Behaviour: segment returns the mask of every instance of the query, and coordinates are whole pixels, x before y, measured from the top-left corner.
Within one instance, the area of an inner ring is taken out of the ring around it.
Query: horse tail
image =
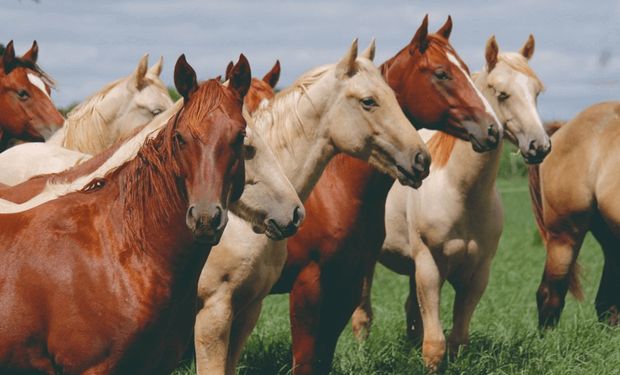
[[[575,260],[569,269],[568,275],[569,279],[569,290],[573,297],[579,301],[583,301],[584,297],[580,282],[581,268],[580,264]]]
[[[548,233],[545,227],[543,219],[543,210],[541,194],[540,187],[540,172],[539,165],[538,164],[534,165],[530,165],[528,171],[528,182],[533,212],[534,214],[538,230],[544,243],[546,246],[547,237]]]
[[[552,122],[545,123],[544,127],[546,132],[548,136],[551,136],[564,125],[565,122],[559,121],[550,121]]]

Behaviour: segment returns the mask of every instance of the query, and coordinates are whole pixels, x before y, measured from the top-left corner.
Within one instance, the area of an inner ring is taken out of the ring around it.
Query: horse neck
[[[330,120],[324,116],[324,105],[310,99],[312,92],[305,94],[298,92],[283,92],[287,97],[276,97],[264,111],[257,114],[257,120],[255,128],[263,135],[266,142],[271,148],[279,162],[285,174],[292,184],[302,201],[306,199],[317,182],[327,164],[337,152],[328,136],[328,128]],[[283,104],[278,100],[287,100],[287,109],[274,116],[273,107]],[[269,122],[269,129],[265,128],[265,122]]]

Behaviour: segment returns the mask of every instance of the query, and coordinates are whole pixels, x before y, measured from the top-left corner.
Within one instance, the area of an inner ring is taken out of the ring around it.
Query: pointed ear
[[[188,63],[184,54],[182,54],[178,59],[175,65],[174,74],[174,80],[176,89],[179,93],[184,99],[185,103],[189,100],[193,93],[198,89],[198,85],[195,71]]]
[[[231,70],[229,79],[230,81],[229,87],[235,90],[239,94],[242,101],[249,89],[251,82],[251,71],[249,63],[246,57],[242,54],[240,54],[239,60],[233,67]]]
[[[421,25],[416,32],[410,43],[409,50],[412,55],[417,51],[423,53],[428,46],[428,13],[424,18]]]
[[[375,56],[375,50],[376,48],[375,39],[373,38],[370,43],[368,47],[360,54],[360,57],[363,57],[373,61]]]
[[[449,39],[452,29],[453,25],[451,16],[449,15],[445,23],[436,33],[442,36],[446,39]]]
[[[226,69],[224,79],[225,81],[229,79],[230,77],[230,75],[234,66],[234,65],[233,61],[230,61],[227,66]]]
[[[17,61],[15,55],[14,44],[12,40],[7,44],[7,45],[4,51],[4,53],[2,57],[2,61],[5,74],[9,74],[16,66]]]
[[[530,34],[527,41],[526,42],[519,52],[527,59],[530,60],[533,55],[535,48],[535,44],[534,35]]]
[[[493,34],[488,40],[486,44],[485,53],[485,57],[487,65],[487,71],[490,73],[495,66],[498,60],[499,47]]]
[[[144,54],[134,72],[132,77],[132,81],[136,88],[140,91],[145,85],[145,78],[148,68],[148,54]]]
[[[34,40],[31,49],[25,53],[22,57],[22,61],[23,60],[27,61],[35,65],[38,57],[38,45],[36,41],[37,40]]]
[[[278,59],[272,68],[268,73],[266,73],[262,80],[268,84],[273,88],[276,86],[280,76],[281,69],[279,60]]]
[[[350,77],[354,75],[357,69],[356,61],[358,52],[358,39],[356,38],[352,43],[352,44],[347,52],[343,57],[337,64],[335,69],[336,75],[340,80],[346,77]]]
[[[152,66],[149,69],[147,74],[159,77],[162,71],[163,65],[163,56],[160,56],[160,57],[156,63]]]

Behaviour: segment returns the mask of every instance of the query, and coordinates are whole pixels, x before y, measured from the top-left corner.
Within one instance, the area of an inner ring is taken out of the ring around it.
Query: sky
[[[179,55],[184,52],[201,80],[224,74],[227,63],[243,53],[248,57],[254,74],[262,77],[278,58],[282,63],[282,72],[279,87],[290,85],[298,75],[316,66],[338,61],[355,37],[360,38],[360,48],[364,48],[373,36],[377,41],[377,65],[392,56],[408,43],[426,14],[430,16],[430,31],[437,30],[451,14],[455,23],[450,41],[472,72],[481,69],[484,63],[484,48],[487,38],[495,34],[501,50],[517,51],[532,32],[536,38],[536,50],[530,63],[545,84],[546,90],[539,98],[539,111],[544,120],[569,119],[592,103],[620,98],[620,0],[573,1],[551,0],[487,1],[478,0],[422,1],[405,1],[329,0],[307,1],[264,0],[260,1],[148,0],[125,1],[3,0],[0,4],[0,42],[15,41],[18,55],[29,49],[34,38],[39,42],[39,64],[58,81],[58,90],[51,95],[57,105],[64,106],[83,99],[111,81],[130,74],[144,53],[150,53],[152,64],[160,56],[164,56],[163,81],[173,86],[173,66]]]

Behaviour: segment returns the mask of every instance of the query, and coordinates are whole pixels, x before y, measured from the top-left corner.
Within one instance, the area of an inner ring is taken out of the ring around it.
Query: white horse
[[[144,55],[140,61],[134,73],[127,77],[110,83],[97,93],[90,97],[70,112],[64,126],[45,143],[25,143],[11,148],[0,154],[0,184],[15,185],[35,175],[60,172],[68,168],[81,163],[132,133],[136,127],[146,124],[172,105],[167,88],[159,78],[162,68],[163,60],[162,58],[148,70],[148,55]]]
[[[455,289],[453,326],[449,340],[450,348],[455,354],[459,346],[468,342],[470,320],[487,284],[492,259],[497,249],[503,225],[503,210],[495,184],[502,147],[486,153],[475,153],[467,143],[444,133],[421,130],[433,159],[430,176],[418,191],[394,184],[387,198],[385,219],[386,236],[379,262],[396,272],[410,277],[410,293],[405,306],[407,315],[407,330],[411,337],[423,338],[422,345],[424,362],[431,370],[436,370],[445,353],[446,343],[439,315],[441,287],[447,279]],[[507,137],[518,146],[526,162],[540,162],[550,150],[550,141],[544,130],[537,111],[536,98],[543,89],[543,85],[527,62],[534,52],[534,40],[531,35],[519,53],[500,53],[494,37],[489,38],[486,48],[486,68],[473,76],[475,84],[490,103],[506,130]],[[365,284],[362,303],[358,309],[369,309],[371,278]],[[365,311],[362,315],[370,316],[371,311]]]
[[[425,146],[400,109],[394,94],[371,61],[374,54],[374,43],[357,59],[357,40],[338,64],[319,67],[300,77],[292,87],[279,93],[253,116],[256,131],[265,137],[302,200],[306,199],[330,159],[339,152],[345,152],[368,162],[406,184],[418,187],[427,171],[429,159]],[[267,295],[280,274],[286,258],[286,241],[275,241],[253,233],[248,225],[232,215],[229,223],[218,246],[213,247],[199,281],[199,309],[195,329],[197,368],[199,374],[234,374],[241,350],[259,315],[263,298]]]

